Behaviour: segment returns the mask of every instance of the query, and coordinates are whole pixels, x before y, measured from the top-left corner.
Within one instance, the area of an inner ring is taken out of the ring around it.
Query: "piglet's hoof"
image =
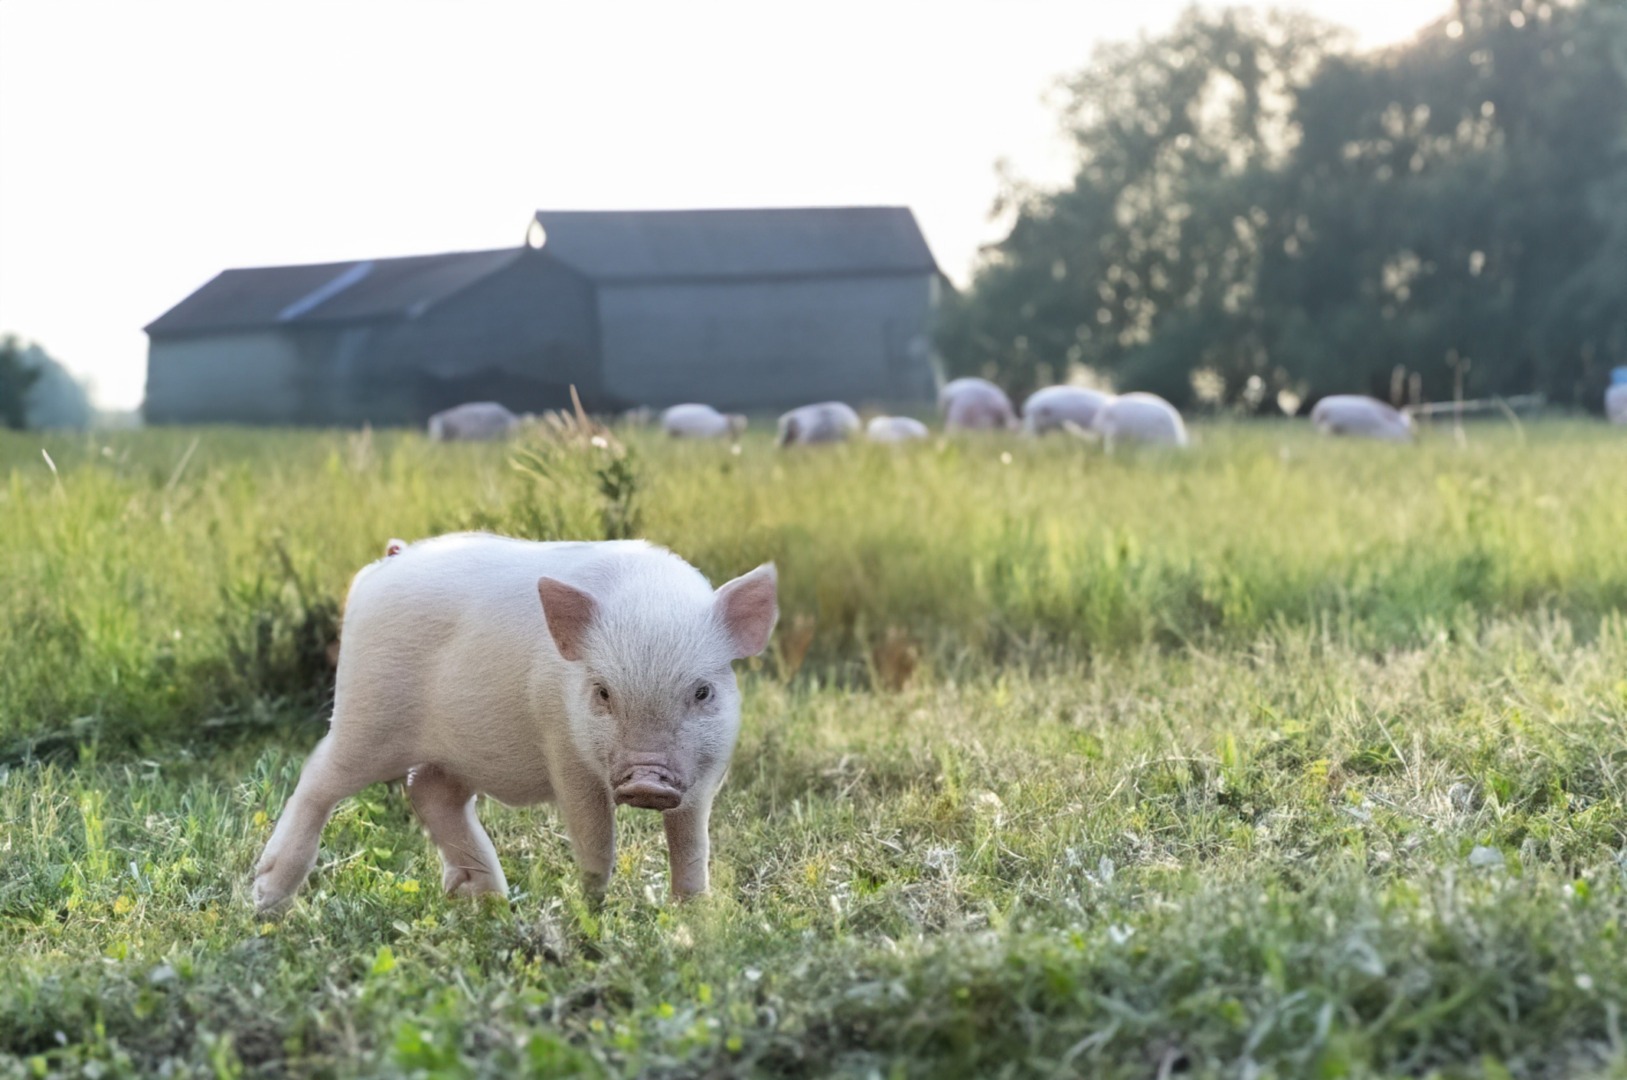
[[[273,874],[269,871],[260,873],[254,880],[252,886],[252,897],[255,915],[261,919],[278,917],[285,912],[292,898],[292,891],[281,887],[275,882]]]
[[[477,898],[485,896],[507,897],[506,882],[483,871],[459,867],[447,869],[443,875],[443,890],[449,896],[464,898]]]

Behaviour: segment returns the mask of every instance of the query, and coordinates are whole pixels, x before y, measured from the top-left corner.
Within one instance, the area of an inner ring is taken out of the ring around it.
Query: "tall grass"
[[[628,446],[431,446],[413,434],[163,430],[96,437],[0,437],[0,1076],[1090,1076],[1546,1078],[1623,1075],[1627,1050],[1627,439],[1598,425],[1473,428],[1466,447],[1433,433],[1413,448],[1317,440],[1297,425],[1204,426],[1191,453],[1106,456],[1076,441],[993,438],[778,452],[757,436],[733,448],[627,433]],[[744,666],[742,739],[713,817],[712,897],[666,905],[664,843],[654,814],[621,810],[617,872],[603,906],[582,896],[557,814],[480,804],[513,890],[507,906],[438,896],[439,867],[401,792],[378,785],[345,802],[325,832],[319,867],[283,922],[258,924],[247,905],[247,877],[317,735],[345,584],[387,541],[470,526],[544,538],[643,532],[721,579],[771,557],[781,564],[784,618],[769,656]]]
[[[1442,436],[1412,449],[1319,440],[1297,425],[1208,426],[1191,453],[1106,456],[1074,440],[964,439],[900,449],[856,445],[781,453],[757,436],[740,445],[675,443],[633,432],[628,470],[645,536],[684,555],[717,581],[771,558],[781,565],[784,619],[773,671],[865,680],[897,652],[950,673],[966,663],[1026,663],[1154,646],[1246,642],[1270,626],[1308,626],[1374,648],[1470,630],[1484,617],[1552,610],[1584,628],[1627,604],[1627,440],[1594,424],[1547,423],[1524,433],[1487,426],[1463,449]],[[84,436],[3,435],[0,449],[0,740],[90,734],[118,742],[175,734],[321,698],[336,615],[350,575],[380,554],[385,541],[474,526],[539,538],[602,536],[607,523],[599,483],[515,466],[525,447],[431,445],[415,435],[197,429]]]

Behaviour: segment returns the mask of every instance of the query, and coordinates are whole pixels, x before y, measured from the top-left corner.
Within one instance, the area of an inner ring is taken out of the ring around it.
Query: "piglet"
[[[321,831],[338,803],[372,783],[406,777],[410,801],[442,857],[444,889],[457,894],[507,893],[495,848],[474,814],[477,793],[513,806],[556,801],[590,895],[603,895],[615,860],[614,808],[622,804],[663,812],[673,895],[684,898],[708,889],[709,812],[736,743],[741,702],[731,662],[763,651],[777,618],[775,567],[768,563],[714,590],[697,570],[669,551],[638,541],[540,543],[462,532],[404,546],[358,572],[347,599],[331,730],[312,752],[254,873],[253,902],[260,913],[275,912],[291,898],[314,866]]]

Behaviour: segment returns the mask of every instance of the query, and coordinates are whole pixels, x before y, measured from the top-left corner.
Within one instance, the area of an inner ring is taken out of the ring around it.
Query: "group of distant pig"
[[[1037,390],[1024,401],[1020,416],[1003,390],[982,378],[957,378],[944,386],[937,401],[946,432],[1020,430],[1033,436],[1062,431],[1100,438],[1109,450],[1121,444],[1186,447],[1190,439],[1181,415],[1170,403],[1154,394],[1138,392],[1116,395],[1085,387],[1061,384]],[[826,402],[796,408],[779,417],[777,441],[781,446],[844,441],[862,432],[871,442],[898,443],[927,438],[930,430],[916,418],[880,415],[863,425],[856,411],[842,402]],[[1310,414],[1314,425],[1323,432],[1402,442],[1414,436],[1413,419],[1375,398],[1339,394],[1322,400]],[[737,437],[747,424],[743,416],[722,414],[708,405],[691,403],[671,407],[661,415],[662,429],[675,438]]]
[[[947,383],[939,393],[938,406],[946,431],[1020,430],[1036,436],[1063,430],[1101,439],[1108,449],[1127,443],[1183,447],[1190,442],[1182,416],[1170,403],[1154,394],[1138,392],[1117,395],[1075,385],[1056,385],[1037,390],[1024,401],[1020,416],[1003,390],[982,378],[958,378]],[[873,442],[895,444],[928,438],[931,430],[917,418],[879,414],[865,423],[850,405],[834,401],[801,406],[779,416],[777,441],[780,446],[840,442],[861,435]],[[1404,442],[1414,439],[1417,430],[1412,415],[1368,396],[1342,394],[1321,398],[1309,415],[1314,427],[1325,434]],[[481,440],[507,437],[522,420],[497,402],[467,403],[434,415],[427,426],[430,438],[437,441]],[[749,426],[745,415],[724,413],[707,404],[687,403],[669,407],[659,416],[662,429],[673,438],[738,438]],[[1627,424],[1627,376],[1622,376],[1606,393],[1606,415],[1613,423]]]
[[[996,385],[982,378],[957,378],[944,386],[937,399],[946,432],[1020,430],[1037,435],[1068,429],[1101,437],[1109,445],[1127,442],[1174,446],[1187,446],[1188,436],[1180,415],[1169,403],[1152,394],[1136,393],[1116,396],[1092,389],[1068,385],[1047,387],[1032,394],[1024,404],[1020,418],[1008,396]],[[778,420],[777,441],[780,446],[841,442],[861,435],[877,443],[902,443],[927,438],[931,433],[926,425],[913,417],[879,415],[864,423],[851,405],[833,401],[802,406],[784,413]],[[708,405],[692,403],[669,407],[660,418],[664,432],[678,438],[736,437],[745,426],[745,417],[724,415]]]

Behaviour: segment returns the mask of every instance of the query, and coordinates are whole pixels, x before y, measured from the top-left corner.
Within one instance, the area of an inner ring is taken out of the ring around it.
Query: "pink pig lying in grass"
[[[602,894],[615,861],[614,809],[619,804],[662,811],[674,896],[690,896],[708,889],[709,812],[736,743],[740,701],[731,662],[763,651],[777,618],[775,568],[768,563],[714,591],[700,573],[673,553],[640,541],[538,543],[465,532],[398,547],[357,574],[347,600],[331,729],[310,756],[254,873],[253,904],[267,914],[289,901],[314,866],[321,832],[338,802],[373,783],[407,776],[408,797],[443,858],[445,890],[459,894],[506,893],[506,881],[491,841],[475,816],[475,794],[485,794],[509,805],[556,801],[590,894]]]

